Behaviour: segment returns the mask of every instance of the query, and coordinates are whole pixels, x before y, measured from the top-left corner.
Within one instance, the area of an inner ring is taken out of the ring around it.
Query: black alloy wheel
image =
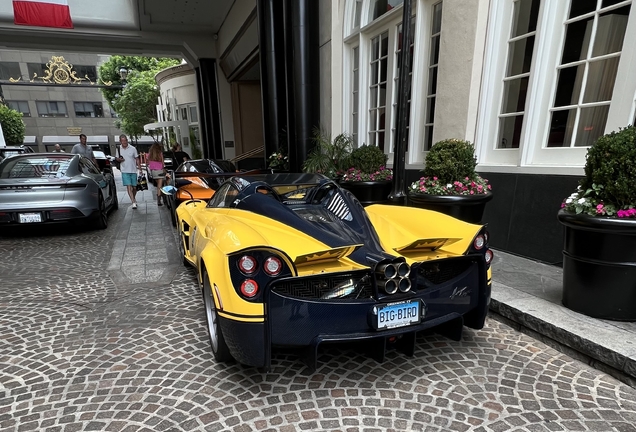
[[[212,351],[215,358],[218,362],[227,362],[233,358],[225,341],[220,326],[216,307],[212,293],[212,288],[210,284],[207,272],[204,272],[203,277],[203,294],[206,317],[209,339]]]
[[[98,212],[96,224],[97,229],[106,229],[108,226],[108,213],[101,190],[98,195]]]
[[[111,188],[112,204],[111,206],[112,210],[117,210],[119,207],[118,199],[115,181],[114,182],[114,178],[111,184]]]

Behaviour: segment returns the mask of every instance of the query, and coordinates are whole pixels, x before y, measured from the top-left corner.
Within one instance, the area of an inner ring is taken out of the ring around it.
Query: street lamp
[[[119,74],[122,81],[125,82],[129,73],[129,70],[124,67],[121,67],[119,71]]]

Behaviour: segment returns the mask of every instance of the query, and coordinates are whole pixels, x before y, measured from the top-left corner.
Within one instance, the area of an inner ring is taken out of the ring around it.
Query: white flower
[[[567,198],[566,200],[566,204],[570,204],[573,200],[572,198]]]
[[[584,204],[586,202],[586,198],[581,198],[577,201],[578,203],[579,204]]]
[[[451,185],[450,183],[445,186],[448,188],[452,188],[452,183]]]

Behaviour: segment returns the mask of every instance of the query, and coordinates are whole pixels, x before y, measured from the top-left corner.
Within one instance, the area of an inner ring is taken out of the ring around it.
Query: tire
[[[219,322],[218,316],[215,305],[207,272],[204,272],[203,277],[203,295],[207,326],[210,344],[215,359],[219,362],[226,362],[232,360],[233,358],[225,341],[222,332]]]
[[[101,191],[100,191],[98,195],[98,213],[96,221],[96,228],[102,230],[108,228],[108,213]]]
[[[177,227],[176,216],[176,209],[175,204],[176,204],[174,200],[168,200],[169,205],[168,205],[171,218],[171,222],[173,227]]]
[[[117,192],[115,184],[113,180],[111,192],[113,197],[113,201],[112,206],[111,205],[112,210],[118,210],[119,207],[118,200]]]

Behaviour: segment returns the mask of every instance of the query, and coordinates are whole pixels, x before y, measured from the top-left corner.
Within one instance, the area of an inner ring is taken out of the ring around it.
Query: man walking
[[[74,145],[71,151],[72,154],[79,154],[89,159],[94,162],[97,167],[97,162],[94,157],[93,152],[91,147],[86,144],[87,138],[85,134],[79,134],[80,143]]]
[[[137,189],[137,173],[140,169],[138,152],[135,147],[128,144],[127,135],[123,134],[119,138],[120,144],[119,155],[117,159],[120,163],[120,170],[122,174],[122,179],[123,185],[127,187],[128,194],[132,202],[132,208],[137,209],[136,195]]]

